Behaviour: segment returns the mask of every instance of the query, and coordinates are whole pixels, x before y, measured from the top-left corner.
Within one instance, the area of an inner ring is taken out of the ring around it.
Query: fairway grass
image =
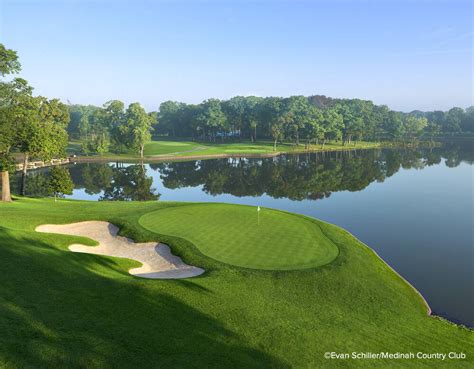
[[[291,215],[296,219],[313,224],[340,250],[338,256],[329,263],[318,267],[286,271],[271,271],[237,267],[206,256],[200,248],[185,238],[152,232],[140,225],[149,213],[158,219],[162,210],[181,207],[183,212],[191,210],[190,204],[171,202],[96,202],[21,198],[9,204],[0,204],[0,368],[76,368],[99,369],[161,368],[264,369],[293,368],[297,369],[330,368],[472,368],[474,351],[473,331],[427,314],[427,307],[416,291],[394,272],[369,248],[341,228],[307,217]],[[173,254],[180,256],[184,262],[207,270],[202,276],[181,280],[152,280],[131,276],[127,270],[141,266],[138,262],[126,259],[70,252],[67,247],[72,243],[95,245],[94,241],[81,237],[34,232],[37,225],[74,223],[88,220],[108,221],[120,227],[120,234],[139,242],[160,241],[170,246]],[[325,352],[348,353],[464,353],[463,359],[325,359]],[[177,233],[183,235],[192,224],[185,221],[173,225]],[[241,207],[236,206],[235,213],[239,215]]]
[[[316,267],[329,263],[338,256],[338,247],[322,233],[320,227],[307,220],[289,213],[263,208],[258,213],[256,207],[221,204],[195,204],[191,205],[167,208],[146,214],[139,219],[140,225],[153,232],[184,238],[191,242],[205,255],[226,263],[241,267],[271,270],[286,270]]]
[[[201,158],[215,158],[233,156],[273,156],[288,153],[299,153],[323,151],[339,151],[359,149],[367,149],[380,147],[380,143],[368,142],[358,142],[355,146],[354,144],[343,146],[341,142],[329,142],[323,148],[319,145],[313,144],[306,148],[304,144],[296,145],[292,143],[279,143],[275,151],[272,142],[268,141],[251,142],[247,141],[232,143],[219,143],[183,141],[159,140],[146,143],[144,151],[145,160],[153,161],[168,160],[193,160]],[[69,143],[67,151],[70,155],[79,155],[79,158],[86,159],[89,161],[118,160],[139,160],[140,158],[138,154],[130,150],[126,150],[121,153],[108,152],[100,155],[84,156],[80,156],[80,143],[76,141]]]
[[[323,151],[348,150],[370,148],[375,148],[381,146],[377,143],[369,142],[360,142],[356,145],[343,146],[341,142],[337,143],[334,142],[326,144],[323,149],[320,145],[313,144],[306,148],[304,144],[296,145],[292,143],[279,143],[275,151],[272,142],[266,141],[250,142],[246,141],[233,143],[188,142],[172,141],[151,141],[145,147],[145,156],[150,157],[162,155],[168,155],[185,158],[188,157],[200,157],[226,155],[276,155],[286,153],[301,153],[311,151]]]
[[[202,148],[199,144],[194,142],[174,141],[149,141],[145,146],[145,156],[153,156],[171,154],[183,154],[187,152],[193,152]]]

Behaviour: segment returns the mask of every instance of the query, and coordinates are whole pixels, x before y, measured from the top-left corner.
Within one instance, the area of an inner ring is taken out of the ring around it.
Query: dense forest
[[[335,99],[324,96],[317,95],[309,97],[293,96],[287,98],[273,97],[237,96],[227,100],[209,99],[197,105],[168,101],[161,103],[158,112],[149,113],[155,136],[165,136],[176,138],[210,141],[271,139],[275,144],[279,141],[290,141],[296,144],[317,142],[323,145],[329,140],[338,141],[349,144],[353,141],[412,141],[422,137],[431,138],[441,135],[454,135],[474,132],[474,107],[464,109],[456,107],[445,112],[441,111],[404,113],[391,110],[385,105],[376,105],[369,101],[357,99]],[[106,103],[103,107],[75,105],[70,106],[70,119],[69,132],[70,136],[83,141],[84,151],[104,152],[112,148],[120,151],[127,144],[127,126],[130,119],[130,110],[134,103],[127,110],[122,102],[114,100]]]

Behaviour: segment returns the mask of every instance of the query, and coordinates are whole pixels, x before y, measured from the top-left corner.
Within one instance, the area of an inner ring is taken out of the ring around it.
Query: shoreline
[[[371,146],[343,146],[319,148],[287,150],[270,152],[253,153],[251,152],[243,152],[208,154],[182,155],[187,152],[199,152],[199,150],[193,150],[168,154],[152,155],[141,158],[135,155],[123,155],[119,154],[107,155],[94,155],[90,156],[84,155],[71,155],[66,158],[56,160],[61,162],[46,166],[82,163],[126,162],[129,163],[147,163],[172,162],[218,159],[237,158],[271,158],[283,155],[295,155],[321,153],[342,152],[353,152],[361,150],[390,149],[403,148],[404,146],[399,145],[388,142],[378,142]],[[21,165],[21,155],[17,156],[16,173],[23,169],[18,169]],[[27,170],[41,169],[42,167],[34,167]],[[438,144],[434,147],[438,147],[439,143]]]
[[[82,163],[105,162],[116,161],[139,162],[149,163],[156,162],[174,162],[183,161],[206,160],[215,159],[238,158],[268,158],[277,157],[283,155],[323,153],[338,152],[351,152],[361,150],[381,149],[383,146],[364,147],[353,147],[349,148],[345,147],[338,148],[305,150],[285,151],[281,151],[261,153],[232,153],[193,155],[183,155],[179,156],[175,155],[166,155],[146,156],[142,159],[137,157],[123,156],[106,156],[102,157],[98,156],[83,156],[69,157],[70,163]]]
[[[358,241],[363,245],[371,252],[381,261],[397,276],[413,290],[421,299],[424,306],[426,310],[426,315],[431,318],[444,320],[455,326],[466,329],[470,331],[474,331],[474,327],[471,327],[462,323],[455,322],[447,318],[440,315],[435,315],[426,299],[417,288],[398,272],[384,259],[371,247],[357,237],[346,229],[336,224],[327,222],[323,220],[316,218],[312,218],[332,226],[335,226],[342,230],[346,232],[352,237]]]

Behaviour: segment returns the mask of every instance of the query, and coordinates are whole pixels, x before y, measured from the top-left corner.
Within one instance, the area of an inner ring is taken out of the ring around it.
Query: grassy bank
[[[273,143],[268,141],[255,142],[223,143],[208,143],[185,141],[176,141],[162,140],[160,141],[150,141],[145,146],[144,154],[146,160],[160,160],[187,159],[218,157],[231,155],[250,156],[266,156],[277,155],[285,153],[296,153],[324,151],[336,151],[356,149],[364,149],[380,147],[380,143],[368,142],[357,142],[356,144],[344,145],[340,142],[330,142],[323,146],[312,144],[307,147],[303,144],[297,145],[290,143],[279,143],[274,151]],[[109,152],[97,155],[82,156],[80,149],[80,142],[74,141],[69,143],[67,151],[69,155],[77,155],[89,160],[139,160],[139,155],[131,151],[125,151],[121,153],[115,152]]]
[[[426,306],[418,294],[368,248],[345,231],[335,226],[299,215],[287,215],[302,222],[295,227],[316,227],[340,253],[331,263],[315,268],[287,271],[265,271],[238,267],[215,260],[218,242],[210,232],[201,241],[188,220],[175,221],[191,209],[188,204],[160,202],[138,203],[62,201],[22,199],[9,204],[0,204],[0,328],[0,367],[13,368],[329,368],[389,367],[465,368],[473,365],[474,343],[472,331],[426,315]],[[126,270],[137,265],[134,261],[70,252],[66,246],[75,241],[93,243],[71,236],[36,233],[35,226],[45,223],[70,223],[84,220],[107,220],[121,227],[121,232],[137,241],[160,240],[171,245],[174,253],[181,256],[187,263],[205,268],[206,272],[203,276],[187,280],[146,280],[130,276]],[[388,360],[329,360],[324,358],[324,352],[404,352],[446,353],[465,352],[468,360]],[[247,226],[248,243],[239,253],[260,245],[260,236]],[[225,218],[230,226],[237,221],[242,208],[234,204],[236,219],[225,213]],[[257,252],[263,258],[274,253],[268,245]],[[232,238],[232,233],[221,232],[222,245]],[[205,206],[199,206],[199,216],[209,219]],[[201,221],[200,227],[211,227],[213,223]],[[287,241],[299,253],[298,244]],[[212,242],[209,250],[201,242]],[[169,232],[175,235],[161,235],[155,232]]]

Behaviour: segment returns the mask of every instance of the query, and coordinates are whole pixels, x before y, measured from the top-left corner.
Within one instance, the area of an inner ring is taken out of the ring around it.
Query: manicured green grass
[[[200,157],[226,155],[251,155],[285,153],[297,153],[311,151],[332,151],[339,150],[376,148],[380,146],[380,143],[368,142],[359,142],[355,145],[343,146],[341,142],[337,143],[335,142],[327,143],[323,148],[319,145],[312,144],[309,148],[305,148],[304,143],[297,146],[291,143],[278,143],[276,152],[271,141],[261,141],[253,143],[248,141],[233,143],[220,143],[181,141],[158,140],[148,142],[145,146],[144,154],[146,159],[158,159],[165,156],[179,159],[189,157]],[[125,150],[121,153],[108,152],[100,155],[90,155],[94,157],[113,160],[116,159],[127,160],[125,159],[135,160],[139,159],[139,154],[130,150]],[[80,142],[76,141],[68,143],[67,153],[72,154],[80,155]]]
[[[251,155],[260,154],[288,153],[295,152],[304,152],[306,149],[304,143],[297,146],[291,143],[281,143],[277,145],[277,151],[274,150],[273,142],[268,141],[250,142],[247,141],[234,143],[203,143],[164,141],[153,141],[146,145],[145,152],[145,156],[151,156],[163,154],[171,154],[178,157],[213,155],[226,155],[233,154],[240,155],[247,154]],[[328,151],[337,150],[359,148],[371,148],[378,147],[378,143],[366,142],[360,142],[356,145],[344,146],[340,143],[333,142],[325,145],[323,149]],[[308,149],[312,151],[318,151],[322,150],[321,145],[312,144]],[[179,146],[181,145],[190,145],[188,146]]]
[[[249,268],[272,270],[286,270],[317,267],[331,262],[338,254],[338,247],[324,235],[320,228],[312,222],[292,214],[263,208],[258,213],[256,207],[230,205],[226,204],[194,204],[192,205],[167,208],[146,214],[139,219],[139,223],[145,228],[160,234],[165,234],[184,238],[191,242],[204,254],[217,260],[234,265]]]
[[[139,219],[145,214],[172,207],[189,208],[188,204],[161,202],[144,203],[60,201],[37,199],[23,199],[0,205],[0,368],[11,368],[220,368],[473,368],[474,342],[472,331],[426,315],[426,308],[418,294],[368,248],[345,231],[335,226],[306,217],[294,216],[319,228],[340,251],[336,259],[321,267],[289,271],[266,271],[236,267],[207,257],[187,239],[151,232],[140,226]],[[33,231],[38,224],[75,222],[84,220],[108,220],[121,227],[121,233],[138,241],[160,240],[171,245],[173,252],[181,256],[187,263],[205,268],[207,272],[199,277],[187,280],[148,280],[129,276],[127,269],[138,266],[135,261],[71,252],[66,248],[70,243],[87,241],[70,236],[38,233]],[[448,353],[452,351],[467,354],[466,360],[324,360],[324,352],[405,352]],[[183,222],[181,227],[186,228],[191,224]]]
[[[286,153],[297,153],[309,151],[323,151],[345,150],[357,148],[361,149],[366,148],[374,148],[379,146],[379,143],[367,142],[360,142],[356,145],[344,146],[340,143],[328,143],[322,149],[321,145],[312,144],[307,149],[303,143],[297,146],[291,143],[278,144],[276,152],[274,150],[273,143],[263,141],[254,143],[248,142],[227,144],[225,143],[206,144],[206,149],[200,150],[197,154],[202,155],[237,154],[263,154]],[[181,156],[195,155],[195,153],[186,152]]]
[[[171,141],[149,141],[145,146],[145,156],[153,156],[169,154],[178,154],[188,152],[194,152],[200,149],[201,145],[197,143],[193,142]]]

